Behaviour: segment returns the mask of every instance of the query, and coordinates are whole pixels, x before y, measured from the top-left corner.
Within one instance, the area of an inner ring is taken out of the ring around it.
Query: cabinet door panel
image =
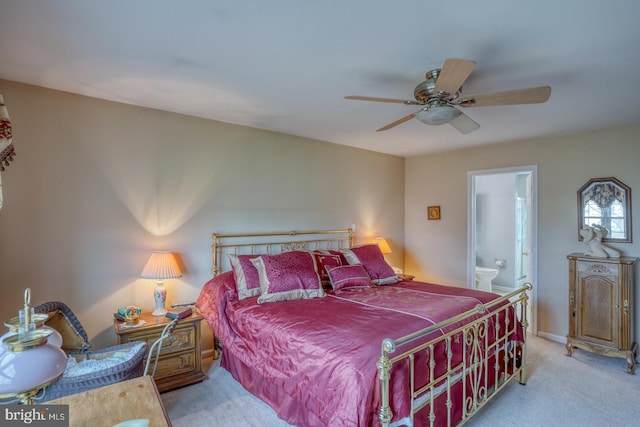
[[[614,279],[599,275],[581,276],[579,289],[581,314],[579,318],[579,334],[581,339],[601,341],[611,345],[617,346],[618,338],[618,329],[616,308],[617,294],[617,287]]]

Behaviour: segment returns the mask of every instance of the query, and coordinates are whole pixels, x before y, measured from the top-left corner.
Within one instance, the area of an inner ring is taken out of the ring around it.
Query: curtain
[[[5,106],[2,94],[0,94],[0,172],[4,171],[6,166],[8,166],[13,159],[15,152],[12,142],[12,127],[6,106]],[[0,177],[0,210],[3,204],[2,187],[1,174]]]

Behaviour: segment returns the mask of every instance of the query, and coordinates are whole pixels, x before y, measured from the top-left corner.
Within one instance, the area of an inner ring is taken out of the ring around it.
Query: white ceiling
[[[99,1],[73,0],[0,0],[0,77],[84,95],[297,135],[401,156],[405,156],[596,128],[640,120],[639,84],[640,56],[640,0],[486,0],[482,1],[380,0],[119,0]],[[439,68],[447,57],[475,60],[478,65],[463,87],[462,94],[484,93],[544,85],[552,86],[551,98],[544,104],[470,108],[463,111],[482,127],[470,135],[460,135],[451,125],[428,126],[415,119],[382,133],[375,129],[417,110],[417,106],[344,100],[345,94],[413,99],[413,89],[430,69]]]

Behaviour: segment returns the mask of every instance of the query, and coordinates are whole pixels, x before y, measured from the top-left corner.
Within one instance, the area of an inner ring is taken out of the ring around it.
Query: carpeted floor
[[[626,360],[604,357],[577,349],[571,358],[565,356],[564,345],[533,336],[528,340],[528,383],[524,386],[514,381],[466,424],[483,427],[520,426],[640,426],[640,367],[636,367],[639,375],[626,374]],[[215,362],[206,364],[208,379],[201,383],[162,394],[162,398],[174,427],[214,426],[219,427],[279,427],[291,425],[279,419],[271,408],[248,392]]]

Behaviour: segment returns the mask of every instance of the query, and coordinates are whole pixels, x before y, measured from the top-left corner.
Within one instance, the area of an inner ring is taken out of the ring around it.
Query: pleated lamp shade
[[[143,270],[140,276],[140,278],[162,280],[182,277],[182,273],[173,253],[169,251],[157,251],[152,253]]]

